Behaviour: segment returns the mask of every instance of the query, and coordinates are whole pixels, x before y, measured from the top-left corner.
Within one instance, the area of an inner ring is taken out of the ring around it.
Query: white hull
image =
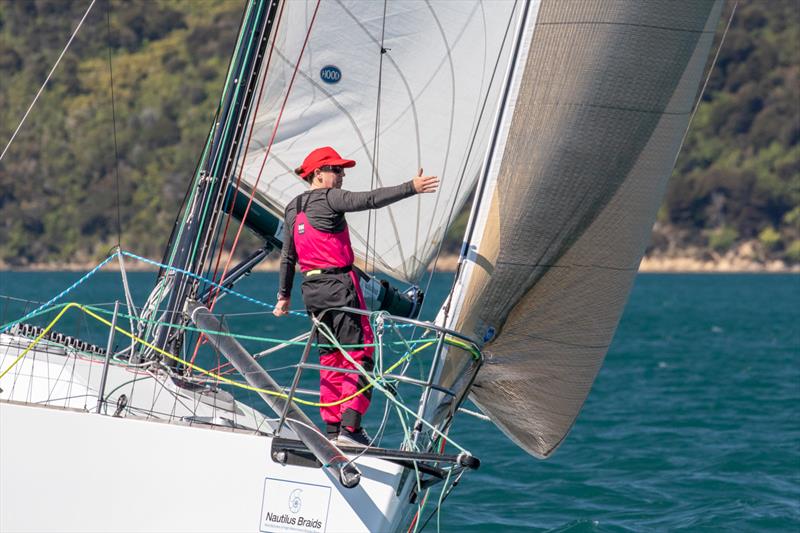
[[[271,421],[241,403],[199,401],[192,393],[177,394],[175,384],[168,378],[144,374],[129,398],[129,407],[113,417],[117,398],[130,390],[131,368],[110,364],[106,392],[113,390],[103,414],[96,413],[97,391],[102,365],[56,348],[29,352],[0,383],[0,520],[0,531],[61,532],[202,531],[396,531],[412,517],[418,506],[408,503],[415,476],[403,476],[403,468],[389,461],[366,457],[356,459],[363,478],[357,487],[347,490],[325,468],[279,464],[272,459]],[[4,335],[0,336],[0,367],[5,369],[30,340]],[[222,428],[196,423],[200,419],[222,424],[235,422],[236,428]],[[143,402],[150,402],[154,407],[148,415]]]

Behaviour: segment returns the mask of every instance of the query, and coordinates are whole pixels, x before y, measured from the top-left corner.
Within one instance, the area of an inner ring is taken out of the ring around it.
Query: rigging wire
[[[376,103],[374,139],[373,146],[373,160],[370,184],[370,190],[374,190],[379,164],[379,148],[382,86],[383,60],[384,56],[388,51],[385,47],[385,33],[386,21],[387,1],[384,0],[378,70]],[[365,267],[368,272],[374,273],[377,260],[376,246],[377,238],[377,216],[375,222],[375,226],[373,229],[373,210],[369,210],[368,213],[366,247],[365,250]],[[372,268],[369,267],[370,249],[370,234],[372,234],[373,244],[372,251],[373,255]],[[374,306],[374,298],[377,296],[373,294],[371,305]]]
[[[196,179],[199,175],[200,167],[206,156],[209,143],[219,118],[221,106],[219,104],[213,116],[211,123],[206,139],[206,146],[197,159],[192,175],[195,178],[185,192],[174,220],[170,236],[167,242],[168,243],[161,261],[165,263],[171,262],[172,258],[169,253],[173,246],[179,239],[186,221],[183,217],[188,203],[190,203],[190,197],[196,187],[197,181]],[[165,272],[165,268],[159,267],[159,277]]]
[[[300,62],[303,56],[313,28],[320,5],[321,0],[318,0],[310,21],[308,29],[290,80],[288,84],[287,90],[279,112],[256,179],[252,186],[253,194],[251,194],[239,224],[221,279],[220,286],[224,278],[236,249],[246,220],[251,208],[255,193],[261,178],[267,159],[268,158],[290,94],[298,71],[300,67]],[[194,361],[200,346],[200,339],[198,339],[195,349],[191,359]],[[273,38],[272,48],[270,50],[270,60],[275,46],[275,39]],[[220,246],[220,253],[221,255],[223,246]],[[281,14],[284,4],[283,3],[281,6]],[[248,137],[248,145],[249,147],[250,137]],[[266,81],[266,69],[264,75]],[[263,83],[261,89],[263,91],[264,85]],[[217,300],[215,296],[213,303]],[[259,103],[261,99],[259,93]],[[252,128],[250,134],[252,136]],[[239,178],[241,178],[241,172]]]
[[[216,173],[221,161],[219,150],[220,143],[226,142],[229,130],[234,120],[233,115],[228,112],[240,89],[237,73],[241,74],[243,66],[240,50],[249,50],[250,45],[241,46],[246,36],[250,35],[250,43],[257,37],[251,30],[250,14],[256,2],[250,1],[247,5],[242,17],[234,53],[230,59],[219,105],[202,154],[195,170],[195,176],[184,200],[184,204],[178,216],[164,259],[171,264],[182,261],[185,268],[204,264],[207,258],[208,246],[207,236],[214,230],[207,228],[216,228],[219,205],[223,200],[225,189],[214,189],[219,186]],[[185,291],[194,291],[197,287],[183,278],[177,278],[172,289],[168,293],[170,300],[170,305],[174,305],[178,299],[186,297]],[[207,215],[212,198],[214,201],[210,223]],[[171,332],[158,332],[159,338],[168,338]],[[156,304],[160,304],[165,293],[161,290]],[[227,180],[222,176],[222,186],[227,185]],[[219,121],[221,115],[225,117],[224,124]],[[162,269],[159,275],[169,276]],[[195,259],[199,248],[200,260]],[[192,339],[183,339],[190,344]],[[220,191],[224,194],[211,194]],[[181,346],[185,348],[186,344],[181,342]],[[189,232],[184,235],[184,229]]]
[[[268,143],[260,167],[257,177],[252,186],[252,191],[256,191],[262,175],[279,127],[298,72],[300,68],[300,64],[310,37],[316,18],[320,6],[321,0],[318,0],[314,10],[297,60],[278,114]],[[228,262],[234,253],[252,205],[254,198],[254,194],[251,194],[243,214],[233,243]]]
[[[1,162],[10,146],[16,137],[34,105],[35,105],[58,65],[77,34],[92,8],[97,0],[92,0],[91,4],[89,5],[80,21],[63,49],[57,59],[35,96],[5,147],[0,155]]]
[[[275,28],[272,34],[272,42],[263,73],[259,91],[253,111],[247,140],[240,158],[241,162],[231,202],[232,207],[234,205],[240,189],[241,180],[244,173],[245,161],[249,151],[257,117],[271,64],[285,4],[283,2],[275,22]],[[238,243],[239,236],[238,232],[232,246],[231,252],[217,282],[217,277],[226,238],[232,216],[233,208],[226,216],[226,223],[219,244],[219,250],[212,279],[221,285],[228,272],[234,251]],[[219,289],[214,289],[210,299],[209,309],[213,311],[219,293]],[[240,224],[244,223],[243,219]]]
[[[194,240],[185,264],[187,268],[200,271],[208,260],[209,247],[213,245],[213,237],[218,230],[220,218],[229,183],[230,176],[226,174],[230,167],[228,163],[230,154],[228,148],[239,147],[241,127],[240,106],[246,97],[244,91],[250,92],[249,84],[241,83],[247,76],[248,63],[258,50],[252,46],[259,37],[255,24],[266,3],[252,0],[248,2],[247,13],[255,9],[254,18],[245,17],[246,25],[241,28],[234,54],[237,58],[228,74],[226,86],[222,97],[224,122],[216,132],[212,141],[211,152],[212,158],[206,168],[210,187],[202,193],[203,197],[201,211],[194,213],[195,217],[199,213],[198,223],[193,237],[189,234],[189,241]],[[249,41],[244,45],[246,35]]]
[[[458,198],[466,173],[466,166],[474,148],[478,133],[478,125],[481,121],[486,110],[489,100],[490,91],[498,71],[502,54],[498,53],[480,111],[476,124],[464,161],[464,166],[461,170],[458,183],[455,190],[454,196]],[[431,265],[432,265],[425,288],[424,293],[428,294],[433,277],[436,272],[436,267],[443,248],[444,239],[442,238],[438,245],[437,250]],[[500,51],[504,50],[514,19],[514,14],[516,10],[516,0],[515,5],[511,12],[500,46]],[[451,206],[444,227],[448,228],[452,222],[453,217],[455,213],[455,201]],[[421,306],[425,307],[425,300]],[[419,310],[421,315],[422,309]]]
[[[672,166],[674,168],[688,134],[695,115],[699,107],[708,83],[716,65],[717,61],[738,6],[738,0],[734,4],[732,9],[715,54],[710,66],[702,87],[698,95],[694,106],[688,121]]]
[[[111,2],[110,0],[106,3],[107,38],[108,60],[111,99],[112,123],[114,150],[114,164],[116,183],[116,199],[117,229],[117,245],[121,248],[121,236],[122,232],[121,225],[120,185],[118,143],[117,138],[113,74],[112,61],[111,38],[111,24],[110,20]]]
[[[486,158],[476,185],[475,196],[472,209],[462,242],[459,260],[448,296],[442,307],[444,314],[444,323],[447,321],[456,287],[462,272],[462,268],[473,236],[475,215],[482,207],[481,202],[488,173],[491,166],[491,161],[497,140],[498,130],[502,122],[507,100],[511,89],[510,85],[513,75],[513,65],[517,62],[520,51],[522,47],[523,35],[526,30],[526,22],[529,16],[530,3],[526,1],[523,5],[519,18],[519,25],[515,34],[515,38],[512,42],[509,60],[509,67],[499,99],[499,110],[490,139]],[[513,18],[513,12],[506,30],[505,40]]]
[[[275,25],[272,42],[264,69],[255,106],[252,113],[252,120],[250,124],[250,130],[243,151],[240,156],[241,163],[230,205],[235,205],[244,171],[245,160],[249,151],[257,117],[261,102],[276,43],[276,37],[279,30],[285,4],[285,1],[281,6]],[[228,272],[241,234],[241,230],[247,217],[252,200],[252,195],[240,223],[237,233],[231,246],[230,252],[218,281],[217,276],[224,251],[224,246],[233,212],[233,206],[227,215],[221,238],[219,239],[217,257],[213,274],[210,278],[221,286]],[[210,296],[209,310],[213,311],[220,292],[218,288],[213,287]],[[201,334],[196,341],[194,351],[190,360],[194,363],[200,347],[204,341]],[[254,195],[257,181],[253,188]]]
[[[164,264],[172,264],[176,259],[184,230],[188,226],[194,203],[198,200],[194,197],[198,190],[200,181],[206,175],[200,170],[201,165],[205,164],[216,135],[217,129],[220,125],[218,121],[223,108],[223,103],[226,97],[234,62],[238,58],[235,52],[229,60],[226,77],[222,86],[222,95],[213,118],[206,140],[205,146],[196,163],[191,184],[187,189],[175,218],[170,237],[162,260]],[[154,307],[159,307],[165,295],[170,293],[163,290],[172,283],[163,283],[160,289],[154,289],[151,296],[155,296],[153,303]],[[248,3],[248,8],[243,11],[239,25],[240,29],[251,10]],[[159,279],[165,279],[171,274],[163,267],[159,267]],[[244,34],[240,31],[237,40],[236,51],[242,41]],[[145,335],[151,335],[149,328]]]

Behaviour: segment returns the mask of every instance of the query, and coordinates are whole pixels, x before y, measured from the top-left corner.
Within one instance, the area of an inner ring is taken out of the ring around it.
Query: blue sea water
[[[450,435],[482,459],[480,471],[467,473],[445,504],[440,518],[442,531],[641,531],[664,530],[711,531],[800,531],[800,275],[640,275],[597,381],[570,435],[550,460],[538,461],[519,449],[489,423],[469,417],[458,419]],[[1,295],[44,301],[78,279],[78,273],[0,273]],[[258,312],[257,306],[240,306],[229,297],[221,308],[238,331],[248,327],[254,334],[282,336],[306,327],[305,318],[290,318],[278,323],[261,315],[237,315],[233,312]],[[117,274],[100,273],[67,297],[68,301],[107,302],[123,298]],[[240,285],[242,291],[270,301],[276,290],[276,275],[257,272]],[[435,275],[429,294],[429,314],[448,292],[451,276]],[[144,300],[154,277],[153,273],[134,273],[130,275],[137,304]],[[0,323],[16,318],[31,306],[5,298],[0,301]],[[102,334],[74,316],[63,323],[65,333],[93,335],[102,346]],[[435,530],[435,519],[427,528]]]

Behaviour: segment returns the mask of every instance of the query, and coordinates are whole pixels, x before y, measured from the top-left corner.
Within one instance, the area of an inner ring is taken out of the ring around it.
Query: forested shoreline
[[[160,257],[213,116],[242,11],[242,0],[154,0],[130,2],[99,0],[0,165],[0,267],[13,268],[93,264],[118,242],[144,256]],[[800,11],[793,0],[740,1],[677,164],[655,226],[648,256],[655,260],[689,259],[703,263],[740,260],[765,265],[800,265]],[[89,1],[36,0],[0,0],[0,148],[6,144],[87,6]],[[449,233],[451,251],[457,248],[465,220],[463,215]],[[114,105],[112,114],[110,72],[113,72]]]

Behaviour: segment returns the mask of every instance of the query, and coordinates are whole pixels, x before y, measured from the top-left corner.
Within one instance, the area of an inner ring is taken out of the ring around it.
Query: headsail
[[[256,199],[281,214],[285,204],[307,187],[291,172],[311,149],[332,144],[344,157],[358,160],[358,166],[348,171],[344,186],[353,191],[398,184],[411,178],[419,166],[443,179],[439,192],[374,212],[349,214],[348,220],[356,254],[374,260],[376,268],[403,280],[417,280],[438,248],[449,220],[465,202],[478,175],[494,117],[509,50],[508,34],[513,33],[521,2],[384,2],[295,0],[283,4],[271,59],[265,63],[264,84],[251,144],[245,160],[242,190],[257,190]]]
[[[486,361],[473,389],[473,399],[511,439],[534,456],[545,457],[552,453],[569,431],[589,391],[611,341],[626,300],[695,101],[721,9],[720,1],[647,2],[610,0],[557,1],[543,0],[531,16],[500,131],[500,142],[488,169],[469,248],[456,288],[448,326],[487,342],[483,349]]]

